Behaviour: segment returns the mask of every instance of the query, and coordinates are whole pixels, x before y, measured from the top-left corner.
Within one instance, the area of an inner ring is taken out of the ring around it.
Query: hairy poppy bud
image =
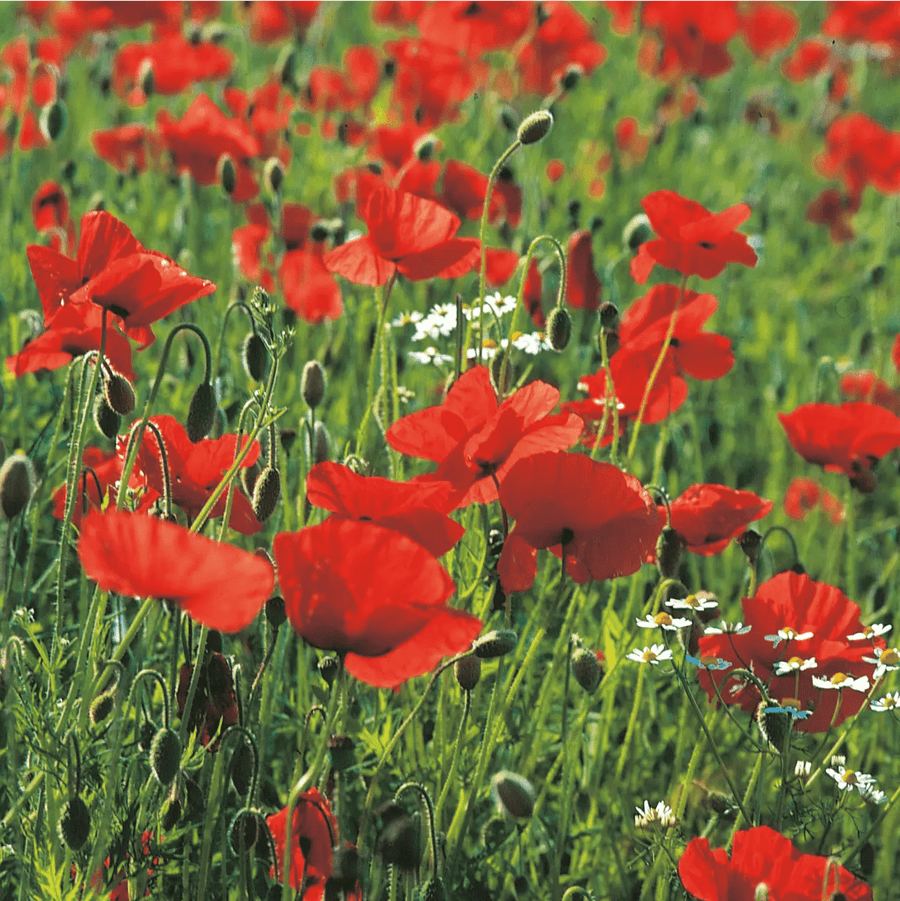
[[[149,58],[145,58],[139,67],[137,75],[137,82],[140,89],[146,97],[150,97],[155,91],[155,76],[152,62]]]
[[[419,897],[422,901],[446,901],[446,893],[442,881],[437,877],[432,877],[425,882],[420,888]]]
[[[189,439],[193,443],[197,443],[209,434],[215,424],[217,405],[215,391],[211,383],[203,382],[198,386],[191,399],[186,424],[186,429]]]
[[[299,65],[299,55],[296,49],[292,44],[288,43],[284,47],[281,52],[276,63],[275,70],[282,84],[292,90],[296,89],[297,84],[296,79],[297,70]]]
[[[359,854],[356,845],[343,844],[334,850],[334,857],[332,879],[336,886],[350,892],[356,885],[359,878]]]
[[[153,740],[150,751],[151,767],[159,783],[164,786],[168,786],[174,779],[180,766],[182,748],[178,735],[171,728],[163,728],[158,731]]]
[[[649,219],[644,213],[635,216],[627,223],[622,232],[622,240],[624,247],[633,252],[637,251],[639,247],[649,239],[652,233],[652,230]]]
[[[263,826],[259,815],[256,811],[244,808],[236,813],[229,827],[229,842],[235,854],[242,855],[253,848],[262,834]]]
[[[328,656],[321,659],[318,664],[318,669],[321,676],[326,683],[331,686],[336,678],[340,669],[340,662],[338,658],[333,656]]]
[[[757,707],[756,716],[759,729],[764,739],[780,753],[784,748],[786,737],[793,724],[792,714],[787,709],[781,709],[770,700],[764,698]]]
[[[494,775],[491,781],[491,792],[501,812],[515,819],[529,819],[533,814],[536,796],[535,791],[530,782],[523,777],[509,771],[501,771]]]
[[[318,243],[324,243],[331,235],[331,231],[327,222],[323,221],[316,221],[310,228],[309,236],[311,241]]]
[[[148,751],[151,749],[153,740],[159,728],[151,720],[145,720],[142,724],[139,733],[138,742],[139,748],[143,751]]]
[[[572,91],[578,84],[585,73],[583,67],[577,63],[571,63],[566,68],[560,79],[560,87],[565,91]]]
[[[123,416],[130,414],[135,406],[135,392],[129,381],[120,373],[115,372],[103,379],[103,395],[110,408],[116,413]]]
[[[419,831],[416,824],[398,805],[391,803],[382,813],[384,825],[378,838],[377,845],[379,853],[385,865],[394,865],[405,871],[412,871],[417,868],[421,857],[421,851],[419,839]]]
[[[4,517],[8,520],[12,519],[26,508],[34,492],[35,473],[31,460],[23,454],[16,453],[8,458],[0,469],[0,504]]]
[[[301,394],[308,407],[315,409],[320,405],[324,397],[326,385],[326,379],[324,369],[316,360],[308,362],[304,367],[301,380]]]
[[[602,668],[596,653],[586,648],[577,648],[572,652],[571,659],[572,672],[577,682],[586,693],[593,693],[599,684],[602,674]]]
[[[54,142],[59,139],[68,122],[68,115],[65,105],[59,100],[54,100],[44,106],[41,110],[39,124],[42,133],[46,140]]]
[[[85,844],[90,832],[91,822],[89,810],[81,797],[77,795],[67,800],[63,807],[58,825],[60,836],[65,844],[72,850],[78,850]]]
[[[434,135],[429,133],[423,136],[414,143],[413,152],[420,161],[425,162],[429,161],[433,155],[438,143],[437,139]]]
[[[279,195],[284,182],[285,174],[284,168],[280,160],[276,157],[270,157],[265,164],[263,172],[263,181],[272,195]]]
[[[470,655],[456,661],[454,668],[454,672],[458,683],[463,690],[470,691],[475,688],[480,679],[481,671],[481,660],[478,656]]]
[[[327,742],[327,747],[330,759],[332,769],[338,772],[342,772],[352,766],[355,761],[355,757],[354,752],[355,744],[349,736],[345,735],[331,735]]]
[[[231,782],[236,792],[240,795],[246,795],[251,785],[254,767],[254,756],[252,748],[243,740],[235,749],[231,759]]]
[[[619,311],[616,305],[608,301],[602,303],[598,310],[601,326],[605,329],[617,330],[619,326]]]
[[[510,106],[502,106],[500,113],[500,121],[505,130],[509,132],[517,131],[519,124],[519,119],[515,111]]]
[[[314,428],[312,454],[313,465],[319,463],[328,461],[330,449],[330,436],[327,429],[321,421],[317,421]]]
[[[101,394],[95,400],[93,411],[93,416],[94,422],[99,431],[107,438],[112,439],[116,437],[121,423],[121,418],[115,410],[110,406],[105,397]]]
[[[752,528],[748,528],[736,538],[737,542],[747,558],[750,566],[755,566],[757,562],[762,541],[762,537],[759,532]]]
[[[222,154],[219,158],[217,163],[216,172],[218,180],[226,194],[231,196],[236,188],[237,182],[237,174],[235,165],[233,159],[227,154]]]
[[[510,838],[513,827],[511,823],[508,819],[494,816],[490,819],[482,829],[481,838],[484,849],[488,856],[492,854],[497,850]]]
[[[183,812],[183,808],[180,800],[176,797],[168,797],[164,802],[161,809],[160,824],[164,831],[169,831],[175,828],[181,818]]]
[[[244,340],[241,351],[243,366],[249,377],[255,381],[262,381],[267,369],[268,359],[268,352],[264,339],[254,332],[250,332]]]
[[[553,115],[547,110],[538,110],[525,118],[518,127],[517,134],[518,141],[523,145],[533,144],[542,140],[550,131],[553,125]]]
[[[92,702],[89,709],[89,714],[91,721],[94,725],[104,721],[113,711],[115,699],[115,692],[111,691],[98,695]]]
[[[684,545],[684,541],[676,531],[669,527],[663,528],[657,541],[656,554],[658,568],[663,578],[676,578]]]
[[[483,659],[492,659],[504,656],[510,652],[517,646],[517,634],[510,630],[494,630],[475,640],[472,645],[472,649],[477,657]]]
[[[256,481],[253,492],[252,505],[253,511],[259,521],[264,522],[274,513],[281,495],[281,481],[279,469],[270,466],[266,466]]]
[[[286,620],[286,610],[284,598],[279,595],[274,595],[266,601],[265,612],[266,618],[272,628],[277,630]]]
[[[547,337],[553,349],[558,352],[565,350],[570,340],[572,329],[572,320],[567,310],[562,307],[555,307],[552,312],[547,322]]]
[[[769,901],[769,892],[768,887],[764,882],[760,882],[756,887],[754,893],[754,901]]]

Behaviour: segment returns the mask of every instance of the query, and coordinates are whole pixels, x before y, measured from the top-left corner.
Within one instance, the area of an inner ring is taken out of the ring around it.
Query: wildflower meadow
[[[155,898],[167,901],[888,901],[900,899],[900,453],[900,82],[900,6],[891,3],[615,2],[29,2],[0,4],[0,333],[5,355],[0,404],[0,901]]]

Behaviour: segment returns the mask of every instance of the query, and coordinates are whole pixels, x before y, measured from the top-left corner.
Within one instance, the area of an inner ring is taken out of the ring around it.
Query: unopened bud
[[[571,317],[566,309],[562,307],[556,307],[552,311],[547,323],[547,337],[553,349],[558,352],[565,350],[571,338],[572,326]]]
[[[304,367],[301,380],[301,394],[308,407],[315,409],[320,405],[324,397],[326,386],[325,370],[317,361],[311,360]]]
[[[145,720],[141,726],[138,739],[138,744],[140,749],[145,752],[151,749],[153,740],[159,728],[150,720]]]
[[[39,127],[46,140],[54,142],[59,139],[68,122],[68,115],[65,105],[59,100],[54,100],[43,107],[40,114]]]
[[[231,196],[236,188],[237,184],[237,173],[234,161],[228,154],[223,154],[219,157],[216,169],[217,178],[220,184],[227,195]]]
[[[330,686],[333,684],[340,670],[340,660],[336,657],[332,656],[328,656],[321,659],[318,664],[318,669],[321,676],[326,683]]]
[[[254,754],[252,748],[246,741],[242,741],[235,749],[231,759],[231,782],[236,792],[240,795],[246,795],[251,785],[254,769]]]
[[[182,748],[178,735],[171,728],[162,728],[157,733],[152,742],[150,753],[151,768],[159,783],[164,786],[168,786],[174,779],[180,766]]]
[[[267,369],[268,359],[268,352],[265,342],[262,337],[254,332],[250,332],[244,341],[241,348],[243,366],[249,377],[255,381],[262,381]]]
[[[134,410],[136,400],[134,389],[126,377],[119,373],[114,372],[103,379],[103,395],[110,408],[117,414],[125,417]]]
[[[161,809],[160,824],[164,831],[169,831],[175,828],[181,818],[183,812],[183,808],[180,800],[176,797],[170,796],[165,800]]]
[[[657,541],[656,554],[658,568],[663,578],[667,579],[676,578],[684,546],[684,542],[681,536],[673,529],[669,527],[664,527],[661,532]]]
[[[296,76],[299,63],[299,55],[297,50],[292,44],[288,43],[284,47],[277,60],[275,70],[282,84],[294,91],[297,85]]]
[[[84,845],[88,838],[90,832],[91,822],[89,810],[81,797],[76,795],[68,800],[63,806],[58,826],[60,836],[65,844],[72,850],[78,850]]]
[[[413,152],[420,161],[425,162],[429,161],[432,157],[437,146],[437,139],[434,135],[429,133],[421,137],[413,146]]]
[[[107,438],[112,439],[116,437],[121,423],[121,418],[109,404],[104,396],[101,393],[95,400],[93,411],[93,416],[94,422],[100,432]]]
[[[623,246],[632,252],[636,252],[640,246],[648,240],[652,234],[652,230],[649,219],[645,214],[638,214],[631,219],[626,225],[623,230],[622,235]]]
[[[739,535],[736,540],[741,549],[747,558],[750,566],[754,568],[759,558],[759,553],[762,543],[762,537],[759,532],[754,529],[750,528]]]
[[[149,58],[145,58],[142,62],[138,70],[137,80],[140,89],[146,97],[150,97],[155,91],[155,76],[152,62]]]
[[[553,125],[553,116],[548,110],[538,110],[525,118],[519,126],[517,132],[518,141],[523,145],[533,144],[542,140],[550,131]]]
[[[509,771],[502,771],[494,775],[491,781],[491,792],[500,810],[507,815],[515,819],[529,819],[533,814],[535,802],[535,791],[530,782],[523,777]]]
[[[254,847],[262,834],[263,826],[259,815],[256,811],[244,808],[236,813],[229,827],[229,840],[231,847],[235,854],[241,856]]]
[[[280,194],[284,181],[285,175],[284,168],[280,160],[276,157],[270,157],[265,164],[263,172],[263,180],[270,193],[276,196]]]
[[[586,693],[593,693],[599,684],[602,674],[602,668],[598,657],[596,653],[586,648],[576,648],[571,655],[572,674],[577,682]]]
[[[332,769],[338,772],[342,772],[352,766],[355,762],[355,753],[354,755],[355,744],[349,736],[345,735],[331,735],[327,741],[327,747],[330,759]]]
[[[89,714],[91,722],[96,725],[107,719],[114,709],[115,699],[115,692],[111,691],[98,695],[92,702],[89,709]]]
[[[471,654],[456,661],[454,665],[454,672],[458,683],[464,691],[470,691],[474,689],[480,679],[481,671],[481,659],[477,656]]]
[[[217,406],[215,391],[211,383],[203,382],[197,388],[192,397],[186,423],[186,431],[191,442],[196,444],[210,433],[215,423]]]
[[[584,69],[579,63],[571,63],[566,68],[560,79],[560,87],[565,91],[572,91],[579,83],[585,73]]]
[[[769,699],[763,699],[758,706],[756,713],[758,726],[762,735],[774,749],[780,753],[784,748],[786,738],[793,725],[793,716],[788,710],[780,708]]]
[[[314,427],[312,455],[313,465],[319,463],[328,461],[330,452],[330,436],[327,429],[321,421],[317,421]]]
[[[281,479],[279,469],[267,465],[263,470],[256,481],[253,492],[252,505],[253,511],[259,521],[264,522],[274,513],[281,495]]]
[[[8,458],[0,469],[0,505],[5,519],[11,520],[26,508],[35,490],[35,476],[34,467],[30,459],[23,454],[16,453]]]
[[[266,618],[272,628],[277,629],[286,621],[286,610],[284,598],[278,594],[269,598],[266,603],[265,610]]]
[[[494,630],[475,640],[472,645],[472,649],[477,657],[483,659],[492,659],[504,656],[513,650],[517,643],[517,636],[515,632],[510,630]]]

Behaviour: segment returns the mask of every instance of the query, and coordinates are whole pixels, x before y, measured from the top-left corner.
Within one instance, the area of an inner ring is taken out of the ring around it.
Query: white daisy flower
[[[670,599],[666,604],[673,609],[688,609],[697,612],[710,609],[714,609],[718,606],[718,602],[715,598],[705,597],[696,594],[692,594],[683,599]]]
[[[408,358],[414,362],[425,365],[430,364],[438,365],[452,362],[453,358],[452,356],[440,353],[435,347],[430,346],[421,351],[409,351],[407,354]]]
[[[791,627],[785,627],[778,630],[777,634],[771,635],[766,635],[765,639],[774,642],[775,648],[782,641],[802,641],[813,637],[813,632],[798,633]]]
[[[424,318],[424,314],[419,311],[408,311],[402,313],[391,322],[392,327],[397,328],[402,327],[406,325],[419,323]]]
[[[841,765],[837,769],[827,768],[826,773],[834,779],[840,790],[845,791],[850,791],[854,789],[861,790],[861,786],[869,787],[874,786],[875,780],[871,775],[847,769]]]
[[[858,793],[868,802],[878,805],[885,803],[887,799],[885,793],[881,790],[875,787],[874,783],[863,783],[857,786]]]
[[[650,807],[649,801],[645,800],[643,807],[639,806],[635,808],[637,812],[634,819],[636,828],[658,827],[662,829],[666,829],[676,826],[676,821],[672,809],[663,801],[658,802],[654,807]]]
[[[794,771],[796,776],[802,778],[809,775],[811,770],[811,761],[796,760]]]
[[[813,676],[812,681],[814,686],[824,689],[842,689],[849,688],[856,691],[865,692],[869,690],[870,686],[869,680],[867,676],[856,678],[843,673],[837,673],[830,677],[821,677]]]
[[[805,659],[795,656],[786,661],[778,661],[775,667],[775,674],[781,676],[816,668],[818,665],[815,657]]]
[[[892,627],[890,624],[880,624],[876,623],[869,626],[864,626],[862,631],[847,636],[848,640],[870,640],[883,635],[890,631]]]
[[[641,649],[634,649],[629,652],[626,659],[641,663],[649,663],[653,665],[658,665],[661,661],[672,659],[674,653],[662,644],[653,644],[652,646]]]
[[[900,709],[900,692],[889,692],[884,696],[871,704],[870,709],[877,712],[885,712],[889,710],[896,710]]]
[[[513,339],[513,346],[520,351],[528,355],[536,356],[542,351],[552,349],[552,346],[545,336],[539,333],[522,333]]]
[[[745,634],[751,631],[751,626],[746,626],[741,622],[732,623],[723,622],[717,627],[707,627],[704,634]]]
[[[896,648],[874,648],[873,652],[875,656],[861,658],[866,662],[875,664],[876,668],[873,674],[873,680],[877,681],[886,673],[900,669],[900,651]]]
[[[648,629],[661,628],[667,631],[674,631],[691,626],[691,620],[684,618],[674,618],[669,614],[665,612],[661,612],[655,617],[648,613],[644,619],[637,619],[636,622],[639,627]]]

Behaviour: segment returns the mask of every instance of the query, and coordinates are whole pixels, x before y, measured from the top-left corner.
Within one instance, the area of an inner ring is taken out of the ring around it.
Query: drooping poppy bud
[[[263,172],[263,179],[266,186],[270,193],[276,196],[280,194],[284,181],[285,175],[284,168],[280,160],[276,157],[271,157],[266,161]]]
[[[464,691],[470,691],[474,689],[480,680],[481,670],[481,660],[478,656],[470,655],[456,661],[454,668],[454,672],[458,683]]]
[[[220,184],[227,195],[231,196],[235,190],[237,185],[237,174],[235,164],[231,157],[227,154],[223,154],[219,158],[216,169],[217,178]]]
[[[504,656],[513,650],[517,643],[517,636],[515,632],[510,630],[495,630],[485,634],[473,642],[472,647],[476,657],[483,659],[492,659]]]
[[[589,694],[594,692],[599,684],[602,674],[602,668],[598,657],[596,653],[586,648],[576,648],[571,655],[571,663],[573,676],[584,691]]]
[[[114,439],[118,433],[119,428],[121,424],[121,417],[110,405],[102,394],[97,396],[93,409],[93,417],[95,425],[102,434],[109,439]]]
[[[381,811],[383,826],[377,841],[378,851],[385,865],[394,865],[408,872],[417,869],[421,856],[421,852],[418,829],[415,822],[395,802],[389,802]]]
[[[274,595],[266,602],[265,611],[266,618],[272,628],[277,629],[285,622],[287,617],[284,598],[279,595]]]
[[[242,362],[245,370],[250,378],[258,382],[262,380],[266,372],[268,361],[268,352],[264,340],[256,332],[250,332],[244,341],[241,348]]]
[[[197,443],[210,433],[215,423],[217,406],[215,391],[211,383],[203,382],[197,388],[192,397],[186,423],[186,430],[189,440],[193,443]]]
[[[60,138],[68,122],[68,114],[65,105],[59,100],[55,100],[45,105],[41,110],[39,123],[41,131],[46,140],[54,142]]]
[[[338,772],[342,772],[347,769],[355,763],[355,757],[354,752],[355,744],[349,736],[345,735],[331,735],[327,742],[327,746],[332,769]]]
[[[4,517],[8,520],[12,519],[26,508],[34,492],[35,477],[33,464],[30,459],[23,454],[14,454],[5,461],[0,471],[0,504]]]
[[[136,398],[133,387],[125,376],[116,372],[103,378],[103,395],[110,408],[117,414],[125,417],[134,410]]]
[[[183,812],[183,808],[180,800],[174,796],[168,796],[161,807],[160,822],[161,826],[164,831],[169,831],[175,828],[181,818]]]
[[[240,855],[246,854],[248,850],[252,849],[263,834],[262,830],[264,826],[260,814],[253,810],[245,808],[236,813],[229,827],[229,842],[235,854]]]
[[[99,694],[93,701],[89,708],[89,716],[92,724],[96,725],[107,719],[114,709],[115,701],[115,690]]]
[[[264,522],[274,513],[281,495],[281,479],[279,469],[267,465],[262,471],[254,486],[252,502],[253,511],[259,521]]]
[[[254,756],[252,748],[243,740],[235,749],[231,759],[231,782],[237,793],[242,796],[247,794],[252,781],[254,765]]]
[[[340,670],[340,662],[338,658],[334,656],[326,656],[319,661],[318,668],[320,674],[325,682],[330,686],[333,684]]]
[[[640,246],[642,244],[649,240],[652,234],[652,230],[649,219],[645,214],[641,213],[633,217],[625,226],[622,233],[622,238],[623,246],[632,252],[636,252]]]
[[[518,819],[527,819],[531,817],[534,811],[536,796],[535,790],[529,781],[517,774],[505,770],[499,772],[492,777],[491,784],[491,792],[500,810],[511,818]]]
[[[571,337],[572,327],[571,316],[565,308],[558,307],[553,309],[547,323],[547,337],[553,349],[558,352],[562,352],[567,347]]]
[[[81,797],[77,795],[68,800],[64,804],[58,824],[59,834],[65,844],[72,850],[79,850],[85,843],[90,833],[91,821],[89,810]]]
[[[311,360],[304,367],[301,380],[301,394],[308,407],[315,409],[320,405],[324,397],[326,386],[325,372],[319,361]]]
[[[153,740],[150,751],[151,767],[155,776],[161,785],[168,786],[174,779],[180,766],[182,748],[178,735],[171,728],[162,728],[157,733]]]

